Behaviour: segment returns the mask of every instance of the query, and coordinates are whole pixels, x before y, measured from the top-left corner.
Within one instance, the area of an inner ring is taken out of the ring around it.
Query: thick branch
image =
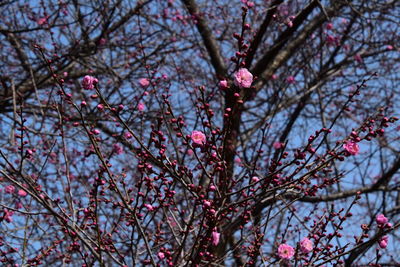
[[[191,16],[195,17],[197,21],[196,25],[197,29],[201,36],[205,46],[207,50],[211,60],[211,64],[212,64],[216,73],[220,77],[224,77],[226,73],[226,67],[224,63],[223,58],[221,55],[219,47],[216,40],[208,26],[208,22],[200,15],[200,12],[198,7],[194,0],[181,0],[184,4],[189,12]]]

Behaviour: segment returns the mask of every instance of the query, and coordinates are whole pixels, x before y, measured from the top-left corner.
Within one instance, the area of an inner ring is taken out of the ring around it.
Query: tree
[[[43,0],[37,3],[33,1],[5,1],[0,4],[1,67],[0,71],[1,167],[1,261],[7,266],[61,265],[84,266],[262,266],[285,265],[305,266],[369,264],[382,265],[399,264],[400,259],[396,251],[400,207],[399,182],[399,128],[396,124],[399,107],[399,2],[395,0],[381,1],[354,0],[240,1],[168,0],[124,1]]]

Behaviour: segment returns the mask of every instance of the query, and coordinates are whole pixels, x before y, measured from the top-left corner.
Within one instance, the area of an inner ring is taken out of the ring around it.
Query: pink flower
[[[192,142],[197,143],[195,144],[203,145],[206,141],[206,137],[203,132],[199,131],[193,131],[191,135]]]
[[[121,146],[118,144],[113,144],[113,152],[117,154],[118,154],[118,155],[123,153],[123,149],[122,146]]]
[[[292,84],[296,83],[295,77],[294,76],[291,76],[287,77],[286,81],[290,84]]]
[[[221,80],[219,83],[219,85],[220,89],[224,90],[228,88],[228,82],[225,80]]]
[[[343,146],[343,147],[346,151],[352,155],[357,155],[359,152],[359,147],[357,143],[351,141],[346,143]]]
[[[313,249],[313,243],[310,239],[306,238],[304,238],[300,243],[300,248],[303,253],[308,253],[312,251]]]
[[[253,182],[251,183],[256,183],[260,180],[257,176],[253,176],[251,180]]]
[[[155,209],[152,205],[148,204],[144,204],[144,205],[149,211],[153,211]]]
[[[162,252],[160,252],[157,254],[159,259],[162,260],[165,258],[165,254]]]
[[[217,232],[215,228],[212,233],[212,244],[215,246],[217,246],[219,242],[220,238],[220,233]]]
[[[383,236],[379,241],[378,243],[381,248],[385,249],[387,247],[388,243],[388,236]]]
[[[139,83],[142,87],[147,88],[145,87],[149,86],[150,82],[149,79],[145,78],[141,78],[139,81]]]
[[[131,133],[129,132],[125,132],[124,135],[125,138],[128,139],[132,138],[133,137]]]
[[[44,17],[37,20],[38,25],[42,25],[46,23],[47,23],[47,17]]]
[[[294,256],[295,250],[294,252],[294,248],[289,245],[285,244],[281,244],[278,248],[278,256],[282,259],[290,259]]]
[[[25,197],[27,194],[27,192],[21,189],[18,191],[18,195],[22,197]]]
[[[139,111],[144,111],[145,107],[145,105],[141,102],[140,102],[137,107]]]
[[[275,149],[279,149],[283,147],[284,144],[280,142],[274,142],[273,146]]]
[[[333,24],[332,23],[328,23],[326,26],[326,29],[329,30],[333,29]]]
[[[385,225],[388,221],[388,219],[382,214],[380,214],[376,216],[376,222],[380,225]]]
[[[4,188],[4,189],[6,193],[10,194],[14,193],[15,189],[16,188],[12,185],[9,185]]]
[[[97,82],[98,84],[98,79],[95,78],[91,76],[87,75],[85,76],[84,77],[82,81],[82,87],[87,90],[95,89],[94,88],[94,86]]]
[[[241,68],[234,74],[235,80],[235,84],[240,87],[246,88],[250,88],[253,81],[253,75],[245,68]]]
[[[6,209],[4,209],[4,215],[3,217],[6,222],[10,222],[9,223],[13,221],[12,217],[14,213],[14,211],[9,211]]]

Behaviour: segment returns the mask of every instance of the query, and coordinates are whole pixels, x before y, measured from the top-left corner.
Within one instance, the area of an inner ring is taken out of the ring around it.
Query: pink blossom
[[[376,222],[380,225],[385,225],[388,221],[388,219],[382,214],[380,214],[376,216]]]
[[[253,75],[245,68],[241,68],[234,74],[235,80],[235,84],[240,87],[246,88],[250,88],[253,81]]]
[[[139,84],[143,87],[145,88],[149,86],[150,82],[149,79],[145,78],[141,78],[139,81]]]
[[[105,45],[107,43],[107,39],[103,38],[101,38],[98,43],[100,44],[98,45]]]
[[[385,47],[389,50],[393,50],[393,46],[392,45],[388,45]]]
[[[279,149],[283,147],[283,143],[279,142],[274,142],[273,146],[275,149]]]
[[[9,185],[4,188],[4,189],[6,193],[11,194],[15,192],[15,187],[13,185]]]
[[[206,137],[203,132],[199,131],[196,131],[196,130],[192,132],[191,136],[192,142],[197,144],[202,145],[206,142]]]
[[[300,243],[300,248],[303,253],[308,253],[312,251],[313,249],[313,243],[310,239],[306,238],[304,238]]]
[[[290,84],[292,84],[296,83],[295,77],[294,76],[291,76],[287,77],[286,81]]]
[[[251,180],[253,184],[254,183],[255,183],[259,181],[260,180],[257,176],[253,176]]]
[[[204,200],[203,203],[205,207],[210,207],[211,206],[211,202],[206,200]]]
[[[219,242],[220,238],[220,233],[217,232],[215,228],[212,233],[212,244],[215,246],[217,246]]]
[[[21,189],[18,191],[18,195],[22,197],[25,197],[27,194],[27,192]]]
[[[144,205],[149,211],[153,211],[155,209],[152,205],[148,204],[144,204]]]
[[[128,139],[132,138],[132,134],[129,132],[125,132],[124,135],[125,138]]]
[[[225,80],[221,80],[219,83],[219,88],[224,90],[228,88],[228,82]]]
[[[113,152],[117,154],[118,154],[118,155],[123,153],[123,149],[122,146],[121,146],[118,144],[113,144]]]
[[[165,254],[163,252],[159,252],[157,255],[160,260],[163,260],[165,258]]]
[[[294,256],[295,250],[294,252],[294,248],[289,245],[285,244],[281,244],[278,248],[278,256],[282,259],[290,259]]]
[[[251,8],[254,6],[254,2],[248,1],[247,4],[248,7]]]
[[[9,223],[13,221],[12,216],[14,213],[14,211],[9,211],[6,209],[4,209],[4,214],[3,218],[6,222],[10,222]]]
[[[357,155],[359,152],[359,147],[357,143],[351,141],[346,143],[343,146],[343,147],[346,151],[352,155]]]
[[[42,25],[46,23],[47,23],[47,17],[44,17],[37,20],[38,25]]]
[[[85,76],[84,77],[82,81],[82,87],[87,90],[91,90],[94,89],[94,86],[97,82],[98,84],[98,79],[95,78],[91,76],[87,75]]]
[[[144,111],[145,107],[145,106],[141,101],[138,105],[138,107],[137,107],[139,111]]]
[[[383,236],[379,241],[378,243],[381,248],[385,249],[387,247],[388,243],[388,236]]]
[[[326,29],[329,30],[333,29],[333,24],[332,23],[328,23],[326,26]]]

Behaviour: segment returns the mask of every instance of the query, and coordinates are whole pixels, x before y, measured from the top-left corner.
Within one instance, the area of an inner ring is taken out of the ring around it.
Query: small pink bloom
[[[283,147],[283,144],[280,142],[274,142],[273,146],[275,149],[279,149]]]
[[[254,6],[254,2],[248,1],[247,4],[248,7],[251,8]]]
[[[255,183],[259,181],[260,180],[257,176],[253,176],[251,181],[253,182],[251,183]]]
[[[165,254],[162,252],[160,252],[157,254],[159,259],[162,260],[165,258]]]
[[[388,219],[382,214],[380,214],[376,216],[376,222],[380,225],[385,225],[388,221]]]
[[[278,79],[278,75],[274,74],[271,76],[272,81],[273,80],[277,80]]]
[[[9,223],[13,221],[12,217],[14,213],[14,211],[9,211],[6,209],[4,209],[4,215],[3,217],[6,222],[10,222]]]
[[[393,50],[393,46],[392,45],[388,45],[385,47],[389,50]]]
[[[98,84],[98,79],[95,78],[91,76],[87,75],[85,76],[84,77],[82,81],[82,87],[87,90],[91,90],[94,89],[94,86],[97,82]]]
[[[291,76],[287,77],[286,81],[290,84],[292,84],[296,83],[295,77],[294,76]]]
[[[215,228],[214,231],[212,233],[212,244],[215,246],[217,246],[219,242],[220,238],[220,233],[217,232]]]
[[[383,236],[379,241],[378,243],[381,248],[385,249],[387,247],[388,243],[388,236]]]
[[[42,25],[47,23],[47,17],[44,17],[37,20],[38,25]]]
[[[306,238],[304,238],[300,243],[300,248],[303,253],[308,253],[312,251],[313,249],[313,243],[310,239]]]
[[[206,137],[203,132],[199,131],[193,131],[191,135],[192,142],[197,144],[202,145],[206,142]]]
[[[228,82],[225,80],[221,80],[219,83],[219,85],[220,89],[224,90],[228,88]]]
[[[333,24],[332,23],[328,23],[326,26],[326,29],[329,30],[333,29]]]
[[[107,42],[108,41],[104,38],[101,38],[99,41],[99,45],[105,45]]]
[[[96,129],[91,132],[95,135],[99,135],[100,133],[101,132],[97,129]]]
[[[125,132],[124,135],[125,138],[128,139],[132,138],[133,137],[131,133],[129,132]]]
[[[250,88],[253,81],[253,75],[245,68],[241,68],[234,74],[235,80],[235,84],[240,87],[246,88]]]
[[[154,209],[154,207],[152,205],[148,204],[144,204],[144,205],[149,211],[153,211]]]
[[[285,244],[281,244],[278,248],[278,256],[282,259],[290,259],[294,256],[295,250],[294,252],[294,248],[289,245]]]
[[[149,79],[145,78],[141,78],[139,81],[139,84],[143,87],[145,88],[149,86],[150,82]]]
[[[141,101],[138,105],[138,107],[137,107],[139,111],[144,111],[145,107],[145,106]]]
[[[18,195],[22,197],[25,197],[27,194],[27,192],[21,189],[18,191]]]
[[[343,147],[346,151],[352,155],[357,155],[359,152],[359,147],[357,143],[351,141],[346,143],[343,146]]]
[[[210,207],[211,206],[211,202],[206,200],[205,201],[204,199],[203,204],[205,207]]]
[[[118,144],[113,144],[113,152],[117,154],[118,154],[118,155],[123,153],[123,149],[122,146],[121,146]]]
[[[4,189],[6,193],[11,194],[15,192],[15,187],[13,185],[9,185],[4,188]]]

